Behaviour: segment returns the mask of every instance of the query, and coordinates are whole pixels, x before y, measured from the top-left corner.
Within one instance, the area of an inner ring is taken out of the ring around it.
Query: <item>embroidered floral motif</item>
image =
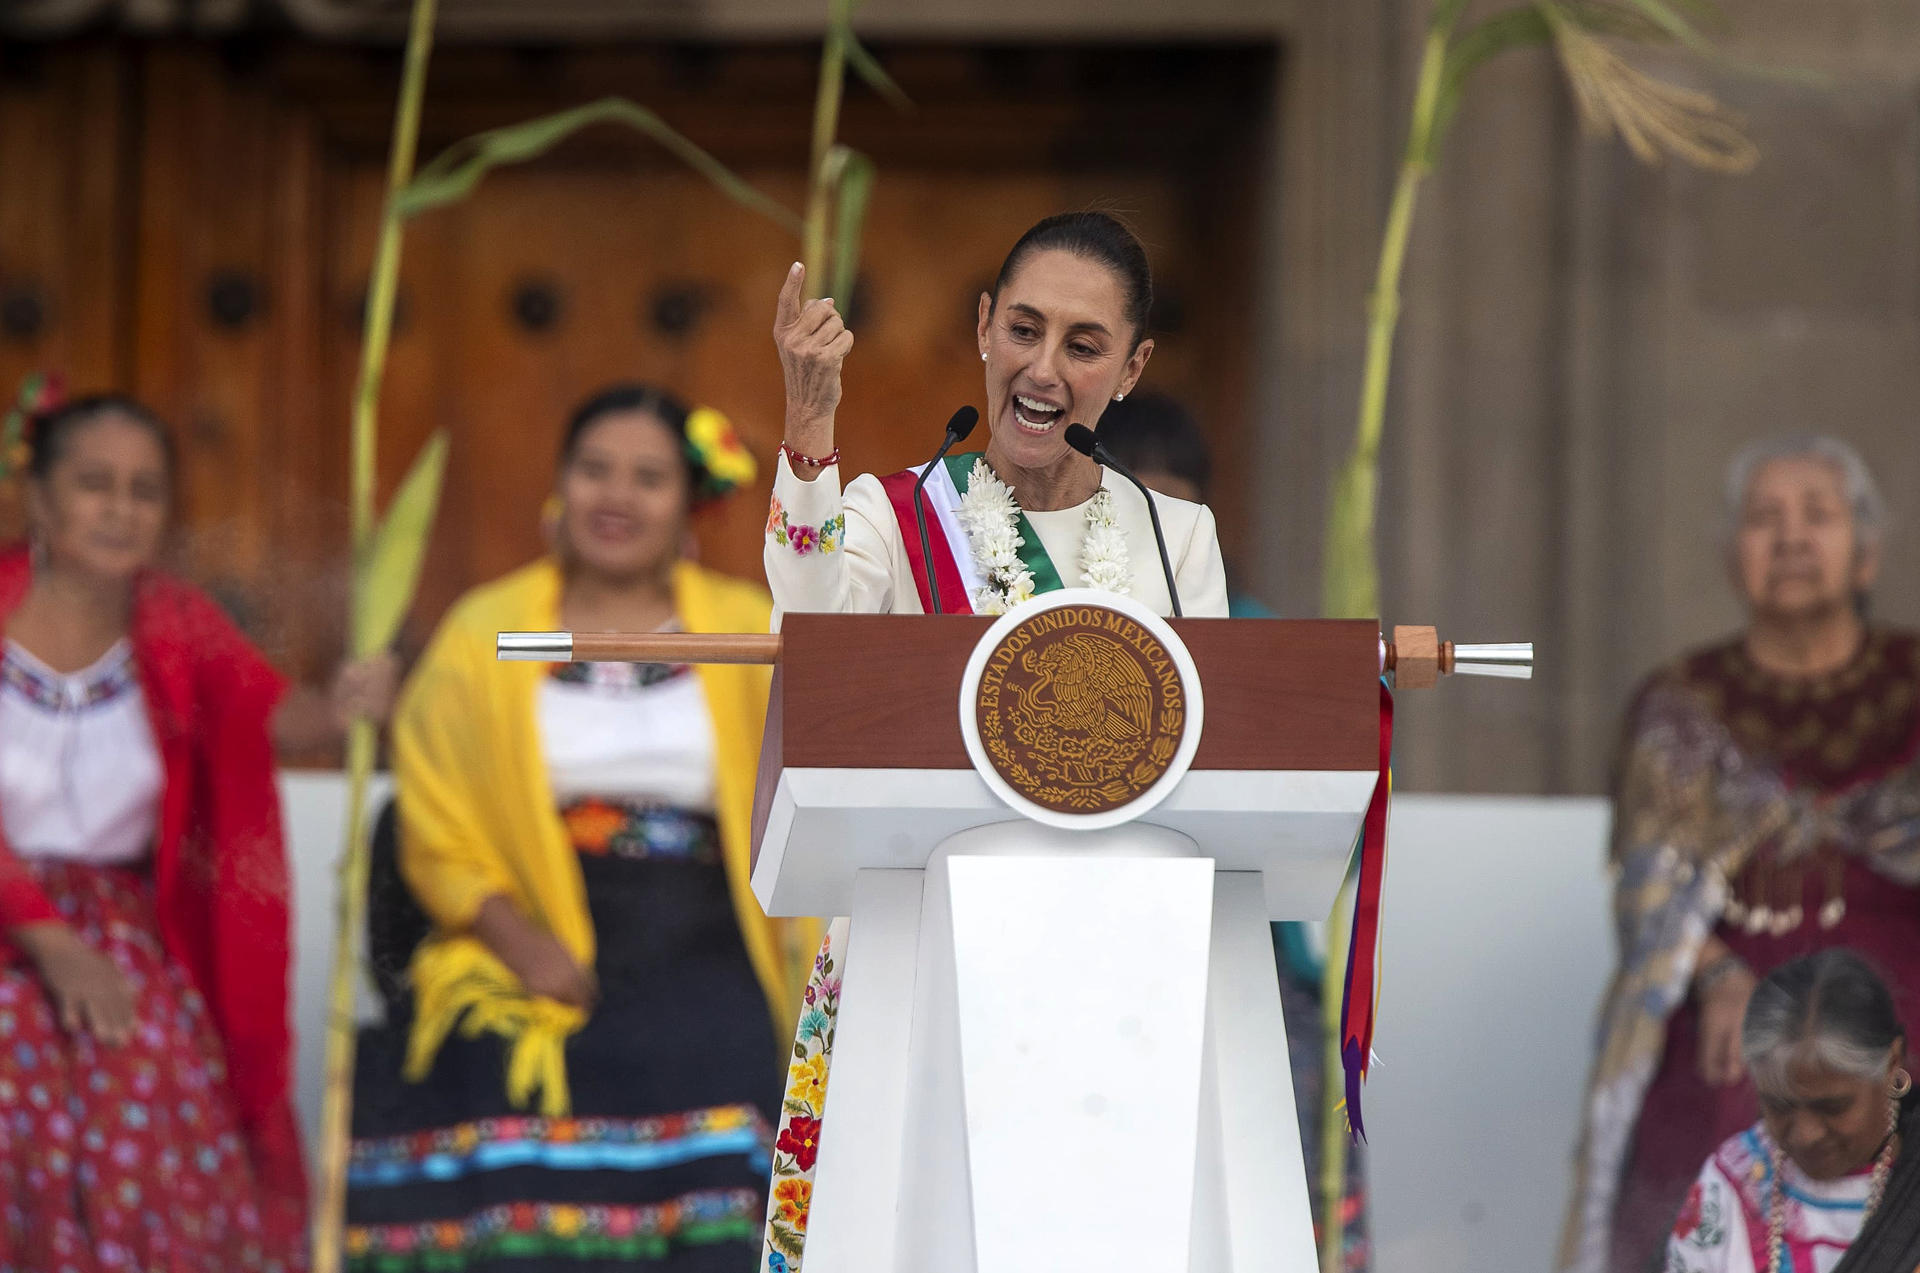
[[[765,1273],[800,1273],[810,1210],[813,1171],[816,1164],[841,984],[835,956],[836,940],[844,942],[844,926],[836,925],[829,932],[816,958],[804,995],[807,1006],[802,1014],[793,1047],[788,1079],[788,1090],[773,1156],[772,1186],[765,1235]]]
[[[793,522],[777,496],[772,500],[766,530],[767,537],[780,546],[791,548],[797,555],[806,556],[817,550],[824,554],[840,550],[844,546],[845,514],[838,514],[817,526]]]
[[[797,1165],[804,1171],[811,1170],[816,1161],[821,1121],[817,1118],[795,1116],[781,1132],[776,1142],[777,1152],[792,1155]]]
[[[82,712],[115,700],[137,688],[138,678],[130,648],[122,644],[115,653],[81,675],[61,676],[45,668],[9,642],[0,657],[0,686],[18,693],[31,704],[50,712]]]
[[[1724,1202],[1717,1184],[1709,1191],[1702,1181],[1696,1181],[1691,1188],[1676,1224],[1674,1236],[1704,1250],[1720,1246],[1725,1241]]]
[[[354,1141],[348,1168],[349,1183],[357,1187],[386,1187],[422,1179],[449,1180],[481,1172],[559,1161],[574,1169],[589,1163],[600,1169],[644,1171],[697,1159],[746,1155],[765,1164],[770,1132],[758,1111],[749,1105],[729,1105],[642,1118],[505,1116],[375,1140]]]
[[[796,1177],[781,1181],[775,1188],[774,1195],[780,1218],[792,1224],[795,1229],[804,1235],[810,1211],[811,1182],[804,1178]]]
[[[788,1105],[801,1105],[817,1109],[823,1105],[828,1076],[829,1060],[822,1054],[814,1054],[801,1061],[797,1061],[790,1066],[787,1100]]]
[[[648,688],[691,674],[691,666],[684,664],[604,662],[557,663],[549,675],[555,683],[588,687],[613,693],[626,693]],[[678,631],[677,624],[662,631]]]
[[[747,1190],[714,1190],[690,1193],[664,1203],[640,1205],[517,1203],[492,1206],[461,1219],[390,1225],[349,1226],[345,1236],[349,1268],[370,1273],[409,1273],[413,1270],[455,1270],[500,1259],[570,1258],[609,1261],[661,1259],[677,1246],[705,1244],[751,1236],[757,1198]]]
[[[718,826],[712,817],[666,806],[611,802],[589,798],[571,803],[561,811],[573,847],[583,854],[639,860],[660,858],[715,864],[721,859]]]

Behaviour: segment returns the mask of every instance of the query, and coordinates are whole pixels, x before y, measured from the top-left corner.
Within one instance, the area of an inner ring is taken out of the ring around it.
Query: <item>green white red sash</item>
[[[938,583],[943,613],[973,614],[972,598],[987,585],[973,556],[972,543],[959,522],[959,505],[969,485],[971,472],[978,454],[947,455],[926,483],[922,496],[927,514],[928,544],[932,559],[930,570],[923,554],[913,503],[913,488],[925,466],[897,472],[880,479],[895,512],[924,613],[931,613],[930,578]],[[1061,589],[1064,582],[1024,512],[1018,514],[1016,528],[1021,540],[1018,553],[1033,577],[1035,594]]]

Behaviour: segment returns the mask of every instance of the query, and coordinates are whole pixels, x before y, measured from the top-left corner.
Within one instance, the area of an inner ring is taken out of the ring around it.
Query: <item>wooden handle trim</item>
[[[712,664],[775,664],[780,658],[781,638],[778,634],[642,633],[564,633],[542,634],[502,633],[496,648],[502,658],[556,662],[630,662]],[[552,637],[550,642],[526,640],[535,635]],[[550,653],[528,653],[535,650],[550,650]]]

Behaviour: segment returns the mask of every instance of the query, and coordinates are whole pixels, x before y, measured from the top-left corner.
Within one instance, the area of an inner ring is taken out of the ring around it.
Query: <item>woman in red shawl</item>
[[[284,682],[203,594],[152,569],[168,520],[171,455],[164,427],[136,402],[92,397],[41,418],[26,472],[31,547],[0,553],[0,1050],[0,1269],[284,1271],[304,1267],[304,1172],[290,1100],[288,876],[275,780],[275,739],[313,722],[313,695],[283,697]],[[369,703],[384,696],[380,670],[359,667],[345,694]]]

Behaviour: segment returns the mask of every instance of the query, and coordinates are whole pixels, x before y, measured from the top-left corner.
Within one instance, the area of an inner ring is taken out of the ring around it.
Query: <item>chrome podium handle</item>
[[[1532,642],[1516,643],[1453,644],[1450,672],[1454,674],[1517,679],[1531,679],[1534,671],[1534,646]]]
[[[499,661],[571,662],[573,658],[574,642],[571,632],[501,632],[497,635],[496,656]]]

